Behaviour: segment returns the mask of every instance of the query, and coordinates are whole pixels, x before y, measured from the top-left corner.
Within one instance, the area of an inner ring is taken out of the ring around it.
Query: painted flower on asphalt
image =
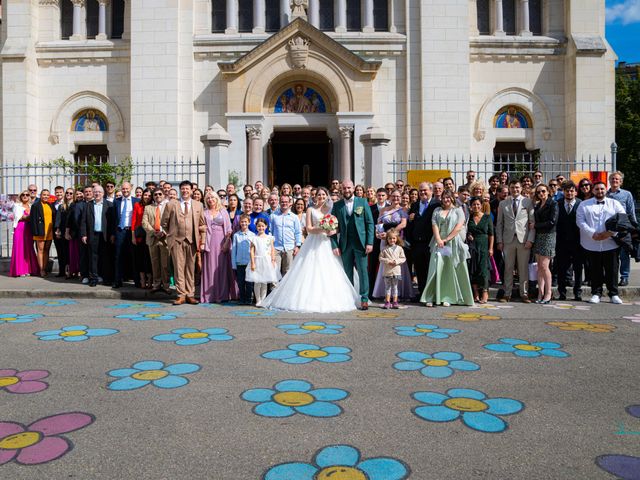
[[[480,366],[473,362],[467,360],[463,360],[463,355],[456,352],[438,352],[431,355],[425,353],[413,351],[406,351],[395,354],[404,361],[393,364],[394,368],[401,371],[413,371],[420,370],[421,374],[427,377],[434,378],[446,378],[452,375],[456,370],[465,371],[472,371],[479,370]]]
[[[28,370],[20,371],[13,369],[2,369],[0,372],[0,391],[4,390],[9,393],[20,394],[36,393],[44,390],[48,388],[48,384],[40,380],[49,376],[49,372],[45,370]]]
[[[169,389],[181,387],[189,383],[189,380],[182,375],[190,374],[198,371],[202,368],[199,365],[190,363],[182,363],[167,365],[160,361],[141,361],[132,365],[132,368],[127,368],[111,370],[107,374],[118,379],[111,382],[108,386],[109,389],[119,391],[139,389],[151,383],[158,388]]]
[[[414,326],[398,326],[394,327],[397,335],[414,337],[423,336],[433,339],[444,339],[448,338],[453,334],[460,333],[460,330],[454,329],[441,328],[437,325],[427,324],[417,324]]]
[[[515,414],[519,412],[525,407],[522,402],[508,398],[489,398],[481,391],[470,389],[455,388],[448,390],[446,394],[426,391],[411,394],[414,399],[425,404],[414,408],[412,413],[425,420],[435,422],[447,422],[459,419],[468,427],[481,432],[492,433],[499,433],[505,431],[509,426],[500,416]]]
[[[45,316],[42,314],[25,314],[7,313],[5,314],[0,314],[0,325],[4,323],[10,323],[15,324],[24,323],[28,323],[32,322],[37,319]]]
[[[287,324],[279,325],[276,327],[283,330],[290,335],[304,335],[314,333],[330,335],[334,335],[342,333],[344,326],[335,324],[327,324],[324,322],[312,321],[310,322],[306,322],[302,324]]]
[[[124,314],[116,316],[113,318],[123,319],[127,319],[135,321],[160,320],[173,320],[182,315],[183,314],[179,312],[167,313],[163,313],[151,311],[144,311],[136,313],[128,314]]]
[[[501,320],[501,317],[494,315],[488,315],[480,313],[444,313],[443,317],[451,319],[455,319],[460,321],[469,322],[476,322],[482,320],[486,320],[490,321],[497,320]]]
[[[511,309],[514,307],[510,305],[498,304],[486,303],[484,304],[473,304],[475,305],[468,307],[471,309],[487,309],[491,310],[498,309]]]
[[[36,332],[33,334],[39,337],[39,340],[51,341],[52,340],[61,340],[71,342],[85,341],[92,337],[105,336],[112,335],[120,332],[114,329],[90,328],[84,325],[76,325],[74,326],[68,326],[60,329]]]
[[[313,361],[317,361],[325,363],[338,363],[350,361],[351,357],[347,354],[351,352],[349,348],[337,346],[333,346],[321,347],[317,345],[309,344],[290,344],[286,349],[280,350],[276,350],[264,353],[261,356],[268,359],[276,359],[289,364],[305,364]]]
[[[379,457],[363,460],[359,450],[349,445],[330,445],[317,452],[312,463],[297,462],[285,463],[271,467],[265,474],[262,480],[403,480],[408,478],[410,473],[409,467],[401,461],[390,457]]]
[[[275,312],[270,310],[260,309],[253,310],[245,310],[233,311],[233,315],[241,317],[263,317],[274,316]]]
[[[383,310],[379,311],[373,310],[369,310],[369,311],[357,313],[356,316],[359,318],[385,318],[390,319],[397,318],[399,315],[395,313],[387,312]]]
[[[185,346],[199,345],[213,341],[226,341],[231,340],[235,337],[228,335],[228,330],[223,328],[211,328],[200,330],[192,328],[181,328],[173,330],[169,333],[157,335],[151,338],[156,341],[165,342],[174,342],[176,345]]]
[[[551,322],[546,322],[546,324],[557,328],[564,331],[582,331],[594,333],[610,333],[617,328],[613,325],[607,324],[592,323],[581,321],[553,321]]]
[[[276,417],[280,418],[292,416],[297,413],[315,417],[335,417],[342,413],[342,408],[332,402],[343,400],[348,396],[348,392],[344,390],[333,388],[314,389],[311,383],[301,380],[286,380],[278,383],[271,389],[258,388],[245,391],[241,397],[244,401],[258,403],[253,410],[255,414],[267,417]]]
[[[617,455],[603,455],[596,458],[596,463],[600,468],[613,475],[620,480],[640,480],[640,457],[636,457],[627,455]]]
[[[520,357],[526,357],[530,358],[544,356],[562,358],[569,357],[569,354],[559,349],[563,345],[553,342],[537,342],[531,343],[525,340],[510,338],[502,338],[498,340],[503,343],[483,345],[485,349],[497,352],[508,352]]]
[[[166,304],[155,302],[150,302],[146,303],[122,303],[108,306],[105,308],[116,309],[142,308],[156,309],[154,308],[162,308],[166,307]]]
[[[640,323],[640,313],[638,313],[631,316],[626,316],[622,318],[627,319],[628,319],[635,323]]]
[[[561,310],[573,310],[586,311],[590,310],[590,307],[586,305],[576,305],[565,303],[555,303],[551,304],[547,304],[543,307]]]
[[[60,458],[73,448],[70,441],[60,435],[78,430],[87,426],[94,422],[95,418],[91,415],[79,412],[69,412],[43,418],[27,426],[14,422],[0,422],[0,465],[13,461],[23,465],[33,465],[42,464]]]
[[[74,305],[78,303],[77,301],[68,299],[59,299],[57,300],[39,300],[28,303],[27,306],[43,306],[52,307],[61,306]]]

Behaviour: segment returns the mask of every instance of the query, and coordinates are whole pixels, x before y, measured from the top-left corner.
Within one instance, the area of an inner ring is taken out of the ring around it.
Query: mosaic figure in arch
[[[326,113],[326,105],[324,100],[320,94],[310,87],[305,87],[302,83],[298,83],[294,87],[289,88],[280,95],[277,100],[274,109],[274,113]]]

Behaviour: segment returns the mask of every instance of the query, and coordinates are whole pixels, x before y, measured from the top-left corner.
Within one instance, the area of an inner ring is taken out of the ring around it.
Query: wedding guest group
[[[50,255],[54,243],[59,276],[94,287],[100,283],[119,289],[128,282],[155,295],[166,295],[175,305],[230,302],[303,312],[332,312],[367,309],[372,298],[384,308],[400,308],[401,303],[422,303],[430,307],[488,303],[490,285],[499,288],[497,301],[547,304],[554,300],[552,287],[557,280],[558,300],[566,300],[570,287],[575,301],[583,301],[583,284],[591,287],[590,303],[600,303],[605,290],[613,304],[621,303],[618,287],[629,285],[630,258],[638,260],[624,235],[637,228],[634,196],[623,188],[623,172],[610,173],[608,183],[583,178],[577,184],[561,175],[547,178],[542,170],[521,176],[499,171],[485,181],[470,169],[459,187],[451,176],[412,186],[399,179],[381,186],[356,185],[349,179],[331,181],[329,187],[296,184],[268,185],[260,181],[241,189],[232,183],[218,189],[208,184],[201,189],[189,180],[173,183],[165,180],[145,182],[144,186],[109,181],[76,188],[39,189],[34,183],[16,197],[13,212],[13,243],[10,276],[48,276],[52,270]]]

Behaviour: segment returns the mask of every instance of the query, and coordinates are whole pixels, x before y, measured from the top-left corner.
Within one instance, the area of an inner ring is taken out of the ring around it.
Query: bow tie
[[[597,204],[605,204],[605,201],[597,201]]]

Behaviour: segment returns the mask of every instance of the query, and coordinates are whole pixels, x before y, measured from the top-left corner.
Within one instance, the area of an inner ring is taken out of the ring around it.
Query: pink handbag
[[[495,284],[501,281],[500,276],[495,260],[493,256],[489,256],[490,270],[490,283]]]

